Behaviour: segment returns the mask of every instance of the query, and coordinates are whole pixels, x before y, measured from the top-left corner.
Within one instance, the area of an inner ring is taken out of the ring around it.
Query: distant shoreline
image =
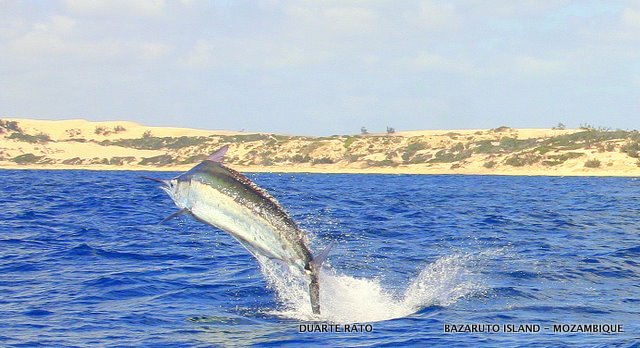
[[[229,165],[229,167],[243,173],[263,173],[286,174],[353,174],[358,175],[362,174],[383,175],[453,175],[476,176],[513,176],[536,177],[540,176],[553,177],[640,177],[640,173],[627,173],[602,171],[580,172],[569,172],[565,173],[559,172],[524,171],[510,172],[468,172],[462,171],[454,172],[446,170],[423,171],[411,170],[397,170],[375,169],[365,171],[361,170],[346,168],[342,169],[309,168],[289,169],[281,167],[259,168],[261,167],[240,167]],[[76,170],[99,171],[134,171],[157,172],[182,172],[187,170],[194,166],[160,167],[124,167],[102,166],[58,166],[17,165],[13,166],[0,166],[0,170],[27,170],[38,171],[51,170],[55,171]]]
[[[574,129],[515,129],[508,127],[480,130],[441,130],[405,131],[386,134],[360,134],[319,137],[146,126],[126,121],[93,122],[84,120],[58,120],[54,121],[10,118],[0,118],[0,169],[41,170],[74,170],[185,171],[200,162],[209,154],[225,144],[231,146],[224,161],[231,167],[242,172],[302,173],[340,174],[485,175],[515,176],[640,177],[640,135],[637,131],[607,130],[590,128]]]

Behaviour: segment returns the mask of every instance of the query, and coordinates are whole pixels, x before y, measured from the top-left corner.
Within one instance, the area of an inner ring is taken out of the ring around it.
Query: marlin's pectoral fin
[[[166,222],[174,218],[186,213],[190,213],[188,209],[186,208],[184,208],[180,210],[176,212],[175,212],[168,216],[158,223],[158,225],[164,224]]]
[[[322,264],[326,259],[330,251],[334,244],[333,240],[329,245],[316,256],[315,256],[311,262],[316,268],[320,268]]]

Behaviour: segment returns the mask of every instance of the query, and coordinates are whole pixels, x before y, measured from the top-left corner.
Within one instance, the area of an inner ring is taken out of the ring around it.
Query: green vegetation
[[[112,134],[117,134],[126,131],[126,128],[120,125],[116,125],[113,129],[109,129],[108,127],[102,126],[96,126],[94,132],[95,134],[99,135],[108,136]]]
[[[31,153],[27,153],[15,157],[11,160],[14,162],[18,164],[32,164],[37,163],[42,160],[45,156],[37,156]]]
[[[330,140],[328,141],[334,140],[338,140],[342,137],[338,135],[331,135],[333,136],[330,136],[316,137],[311,140],[320,141],[325,141]]]
[[[636,140],[629,140],[628,142],[621,147],[621,152],[625,153],[629,156],[633,158],[640,158],[640,141]]]
[[[314,151],[327,144],[326,143],[325,141],[316,141],[308,144],[303,147],[300,151],[300,152],[303,156],[307,156],[311,155]]]
[[[553,147],[560,150],[567,150],[583,148],[588,148],[602,142],[612,140],[623,140],[633,136],[634,132],[619,130],[613,131],[589,128],[579,132],[561,135],[550,138],[542,142],[542,144]]]
[[[559,123],[551,129],[556,130],[565,130],[566,128],[565,124],[561,123]]]
[[[501,150],[499,146],[494,146],[492,140],[483,140],[475,143],[473,144],[475,145],[474,152],[484,154],[490,154],[499,153]]]
[[[542,155],[544,155],[549,152],[554,151],[554,148],[544,145],[542,146],[535,147],[533,151],[537,152]]]
[[[478,141],[473,144],[475,146],[473,150],[474,152],[483,154],[487,154],[510,153],[516,151],[526,150],[534,147],[538,144],[537,139],[524,139],[520,140],[515,138],[509,137],[502,137],[499,141],[497,145],[494,145],[495,141],[489,140],[484,140]]]
[[[174,160],[172,156],[167,154],[163,154],[163,155],[154,156],[154,157],[143,158],[139,163],[141,165],[156,165],[160,166],[174,164]]]
[[[524,153],[515,154],[506,158],[504,164],[516,167],[520,167],[534,164],[538,162],[542,159],[542,156],[533,152],[528,152]]]
[[[585,155],[584,153],[574,152],[567,152],[569,153],[565,153],[558,155],[551,155],[547,156],[547,160],[541,162],[545,165],[550,166],[554,166],[559,165],[567,161],[567,160],[577,158]]]
[[[118,146],[137,149],[148,150],[173,149],[174,150],[194,146],[200,146],[206,144],[211,140],[207,137],[190,137],[186,136],[176,137],[155,137],[150,135],[145,137],[134,139],[104,140],[99,144],[106,146]]]
[[[524,139],[520,140],[515,138],[508,137],[504,137],[500,139],[500,147],[503,152],[511,152],[518,151],[531,148],[537,145],[537,139]]]
[[[462,143],[458,143],[452,147],[448,149],[444,149],[437,152],[433,158],[429,160],[429,163],[448,163],[460,161],[470,157],[473,153],[473,150],[465,148],[465,147]]]
[[[82,159],[78,157],[74,157],[74,158],[63,160],[63,162],[62,163],[66,165],[78,165],[83,164],[83,160]]]
[[[548,152],[559,150],[564,151],[585,148],[597,147],[600,152],[610,152],[615,150],[615,141],[627,140],[627,144],[621,147],[621,151],[627,153],[632,157],[640,155],[640,137],[636,131],[631,132],[619,130],[612,131],[603,129],[585,128],[583,131],[555,136],[547,139],[518,139],[511,137],[502,137],[497,145],[495,140],[484,140],[478,141],[473,144],[474,153],[489,154],[509,153],[520,151],[532,150],[544,156]],[[497,132],[503,127],[492,130]]]
[[[447,136],[451,138],[452,139],[457,140],[459,136],[463,135],[462,134],[454,132],[449,132],[445,134]]]
[[[598,143],[596,146],[599,152],[614,152],[616,147],[616,144],[613,142],[601,142],[603,143]]]
[[[299,154],[295,154],[291,159],[291,162],[296,163],[300,163],[311,162],[311,157],[308,155],[303,156]]]
[[[125,164],[133,163],[134,162],[136,158],[132,156],[127,156],[125,157],[112,157],[108,162],[109,165],[117,165],[121,166]]]
[[[344,142],[343,146],[348,149],[353,143],[354,142],[360,137],[356,136],[349,136]]]
[[[494,168],[497,164],[497,162],[493,160],[492,160],[485,162],[483,165],[484,168],[489,168],[487,169]]]
[[[314,164],[330,164],[334,163],[334,160],[330,158],[326,157],[321,157],[323,158],[313,159],[311,163]]]
[[[490,131],[495,132],[504,132],[512,130],[512,128],[505,126],[500,126],[502,127],[495,128],[490,130]]]
[[[429,153],[422,153],[424,154],[419,154],[415,155],[408,161],[405,163],[414,164],[428,163],[433,157],[433,155]]]
[[[279,135],[274,134],[271,136],[279,142],[283,142],[288,141],[296,138],[291,136]]]
[[[347,154],[344,156],[344,160],[345,160],[349,163],[353,163],[358,161],[360,160],[362,156],[351,154]]]
[[[199,163],[205,160],[208,156],[209,155],[204,154],[200,154],[198,155],[193,155],[186,158],[179,162],[181,164],[192,164]]]
[[[597,168],[601,167],[601,161],[597,159],[590,159],[592,160],[588,160],[584,163],[584,167],[589,168]]]
[[[81,135],[82,133],[82,131],[81,130],[77,128],[72,128],[74,129],[69,129],[65,130],[66,135],[70,138],[75,138]]]
[[[0,119],[0,134],[4,133],[5,131],[9,131],[22,133],[22,129],[19,126],[17,121],[9,121]]]
[[[228,136],[221,136],[221,141],[225,143],[238,143],[251,142],[267,140],[272,136],[268,134],[263,134],[256,133],[252,134],[247,134]]]
[[[398,166],[398,163],[388,159],[384,159],[386,160],[379,161],[367,160],[366,162],[367,166],[376,167],[394,167]]]
[[[31,135],[23,133],[15,132],[17,133],[13,133],[7,138],[30,143],[46,143],[50,141],[51,141],[51,139],[49,135],[44,133],[39,133],[35,135]]]
[[[409,162],[412,157],[419,151],[427,148],[428,147],[424,144],[419,142],[415,142],[408,144],[402,156],[401,155],[402,159],[406,162]]]

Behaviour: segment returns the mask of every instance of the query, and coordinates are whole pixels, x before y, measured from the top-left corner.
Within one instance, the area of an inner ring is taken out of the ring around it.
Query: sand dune
[[[439,130],[407,131],[390,134],[349,135],[326,137],[309,137],[182,128],[150,127],[127,121],[93,122],[85,120],[67,120],[55,121],[11,118],[2,118],[0,125],[0,168],[50,169],[143,170],[182,170],[189,168],[223,144],[230,144],[227,163],[241,171],[282,172],[429,174],[559,175],[628,176],[640,176],[639,148],[637,132],[574,129],[566,130],[544,129],[513,129],[504,127],[488,130]]]

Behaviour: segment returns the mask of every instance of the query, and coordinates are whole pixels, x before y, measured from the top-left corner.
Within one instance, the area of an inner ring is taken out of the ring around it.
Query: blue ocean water
[[[566,346],[640,346],[640,181],[628,178],[281,174],[249,174],[250,178],[273,193],[310,235],[314,251],[334,242],[322,283],[327,323],[370,323],[372,332],[301,332],[300,324],[310,324],[302,314],[284,304],[276,289],[266,282],[255,260],[229,235],[186,217],[161,225],[156,224],[176,209],[170,199],[153,182],[140,179],[141,172],[59,171],[2,170],[0,192],[0,346],[19,347],[97,346],[182,347],[238,346],[401,346],[422,345],[466,347],[491,346],[561,347]],[[537,333],[445,333],[444,326],[454,324],[538,324],[543,329]],[[561,333],[548,329],[555,324],[623,324],[624,333]],[[156,173],[156,177],[169,178],[176,173]]]

